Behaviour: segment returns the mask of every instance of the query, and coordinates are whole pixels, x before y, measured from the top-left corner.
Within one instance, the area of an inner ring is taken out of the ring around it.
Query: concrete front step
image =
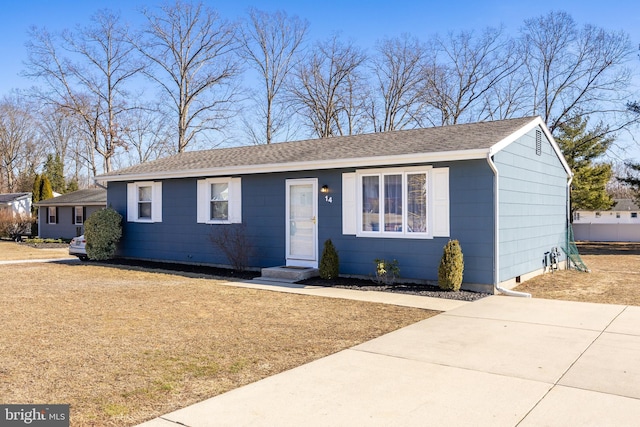
[[[278,267],[263,268],[261,271],[261,277],[256,279],[266,280],[269,281],[269,280],[285,282],[291,282],[291,283],[317,276],[319,273],[317,268],[284,266],[280,266]]]

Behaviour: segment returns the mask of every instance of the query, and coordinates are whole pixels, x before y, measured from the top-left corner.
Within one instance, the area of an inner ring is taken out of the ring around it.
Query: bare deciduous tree
[[[243,47],[241,54],[251,67],[257,71],[262,82],[255,101],[258,108],[261,123],[261,130],[249,129],[255,144],[262,143],[270,144],[279,131],[286,127],[289,118],[286,113],[286,109],[279,101],[278,97],[290,72],[296,64],[296,56],[305,38],[309,23],[296,17],[290,17],[284,12],[269,13],[250,8],[248,21],[242,28],[242,35],[241,42]]]
[[[29,54],[27,75],[41,79],[46,85],[45,91],[40,92],[39,96],[44,102],[67,111],[79,118],[82,125],[81,129],[86,139],[90,141],[94,149],[103,159],[103,168],[106,173],[112,170],[112,159],[123,143],[121,136],[124,117],[130,109],[126,87],[130,79],[142,69],[132,56],[133,47],[128,44],[126,30],[120,25],[119,16],[103,9],[92,17],[92,25],[79,29],[77,33],[65,30],[58,38],[45,30],[33,28],[31,32],[31,38],[27,46]]]
[[[382,107],[377,109],[374,107],[371,114],[374,128],[376,132],[400,129],[409,126],[415,126],[421,123],[420,117],[423,113],[421,94],[421,90],[425,76],[424,71],[425,49],[423,44],[417,39],[405,34],[400,37],[384,39],[376,45],[377,54],[373,59],[372,65],[374,76],[376,93],[380,96]]]
[[[590,25],[579,28],[570,15],[564,12],[551,12],[549,14],[526,20],[521,35],[521,41],[525,54],[525,65],[532,90],[530,95],[533,100],[530,112],[541,116],[552,132],[564,123],[577,116],[606,115],[612,132],[616,131],[628,124],[628,120],[623,114],[626,110],[630,72],[624,65],[630,58],[633,51],[630,45],[628,36],[621,32],[608,32],[603,29]],[[622,117],[622,121],[615,116]]]
[[[29,187],[30,183],[20,183],[20,178],[33,173],[42,160],[42,151],[36,139],[36,133],[33,124],[34,119],[30,113],[26,103],[18,94],[6,96],[0,101],[0,171],[5,185],[0,191],[17,192]]]
[[[434,125],[446,125],[481,120],[483,115],[487,115],[487,95],[516,71],[520,65],[514,43],[503,35],[503,29],[486,28],[477,39],[472,32],[462,32],[455,34],[449,34],[447,38],[435,37],[430,41],[427,65],[425,69],[424,101],[429,107],[430,113],[429,122]]]
[[[129,116],[130,122],[126,127],[123,136],[130,148],[128,151],[129,157],[127,166],[138,164],[157,159],[166,155],[175,153],[175,146],[173,145],[174,129],[170,124],[170,120],[156,107],[147,106],[136,110],[133,114]]]
[[[292,74],[292,78],[288,89],[300,115],[306,120],[308,125],[319,138],[353,133],[359,116],[364,116],[368,109],[365,104],[366,96],[356,92],[360,85],[361,78],[357,72],[366,59],[365,55],[361,50],[351,43],[343,44],[335,34],[330,40],[317,44],[308,59],[296,66]]]
[[[160,73],[153,69],[145,73],[156,83],[168,97],[171,107],[177,117],[177,151],[181,152],[199,136],[210,131],[220,131],[224,129],[227,122],[232,115],[236,90],[233,84],[240,71],[239,61],[236,52],[239,46],[236,36],[236,26],[221,19],[218,13],[201,3],[195,3],[178,1],[172,4],[161,7],[158,14],[147,9],[143,12],[147,19],[147,26],[141,43],[134,42],[142,54],[159,69]]]

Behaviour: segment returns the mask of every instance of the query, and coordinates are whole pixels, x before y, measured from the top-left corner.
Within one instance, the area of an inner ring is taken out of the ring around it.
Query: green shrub
[[[319,268],[319,274],[322,279],[334,279],[338,277],[339,273],[339,259],[338,254],[330,238],[325,241],[320,263]]]
[[[376,266],[376,273],[374,281],[380,284],[393,285],[398,277],[400,277],[400,271],[397,259],[391,261],[387,261],[384,259],[375,259],[374,262]]]
[[[113,257],[116,250],[116,245],[122,235],[122,231],[121,224],[122,216],[112,208],[106,208],[95,212],[88,217],[85,223],[85,229],[86,249],[88,258],[95,260],[105,260]]]
[[[445,245],[440,263],[438,273],[438,282],[440,289],[444,290],[459,291],[463,278],[463,274],[464,266],[462,250],[458,240],[451,240]]]

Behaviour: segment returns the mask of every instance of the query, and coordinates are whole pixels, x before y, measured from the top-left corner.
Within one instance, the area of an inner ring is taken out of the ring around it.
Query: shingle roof
[[[376,158],[417,154],[459,152],[478,150],[487,150],[497,143],[533,121],[537,117],[526,117],[513,119],[410,130],[405,130],[289,142],[179,153],[173,156],[119,170],[97,177],[101,181],[108,181],[126,177],[164,175],[173,172],[207,170],[219,168],[240,167],[253,168],[266,165],[307,164],[315,162],[347,161],[351,159]]]
[[[10,193],[0,194],[0,203],[10,203],[18,199],[26,196],[30,196],[30,193],[26,192],[23,192],[19,193]]]
[[[106,205],[107,193],[105,189],[99,188],[80,190],[74,192],[61,195],[57,197],[47,199],[36,203],[36,206],[69,206],[92,205]]]

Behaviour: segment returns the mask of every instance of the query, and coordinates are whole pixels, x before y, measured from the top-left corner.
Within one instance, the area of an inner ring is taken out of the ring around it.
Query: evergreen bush
[[[89,216],[85,222],[85,228],[86,250],[88,258],[95,260],[105,260],[113,257],[116,250],[116,245],[122,235],[122,230],[121,226],[122,216],[112,208],[106,208],[95,212]]]
[[[463,274],[464,266],[462,250],[458,240],[451,240],[445,245],[440,263],[438,273],[438,283],[441,290],[459,291],[463,280]]]
[[[322,279],[334,279],[338,277],[339,273],[339,257],[337,252],[330,238],[325,241],[320,263],[319,268],[319,274]]]

